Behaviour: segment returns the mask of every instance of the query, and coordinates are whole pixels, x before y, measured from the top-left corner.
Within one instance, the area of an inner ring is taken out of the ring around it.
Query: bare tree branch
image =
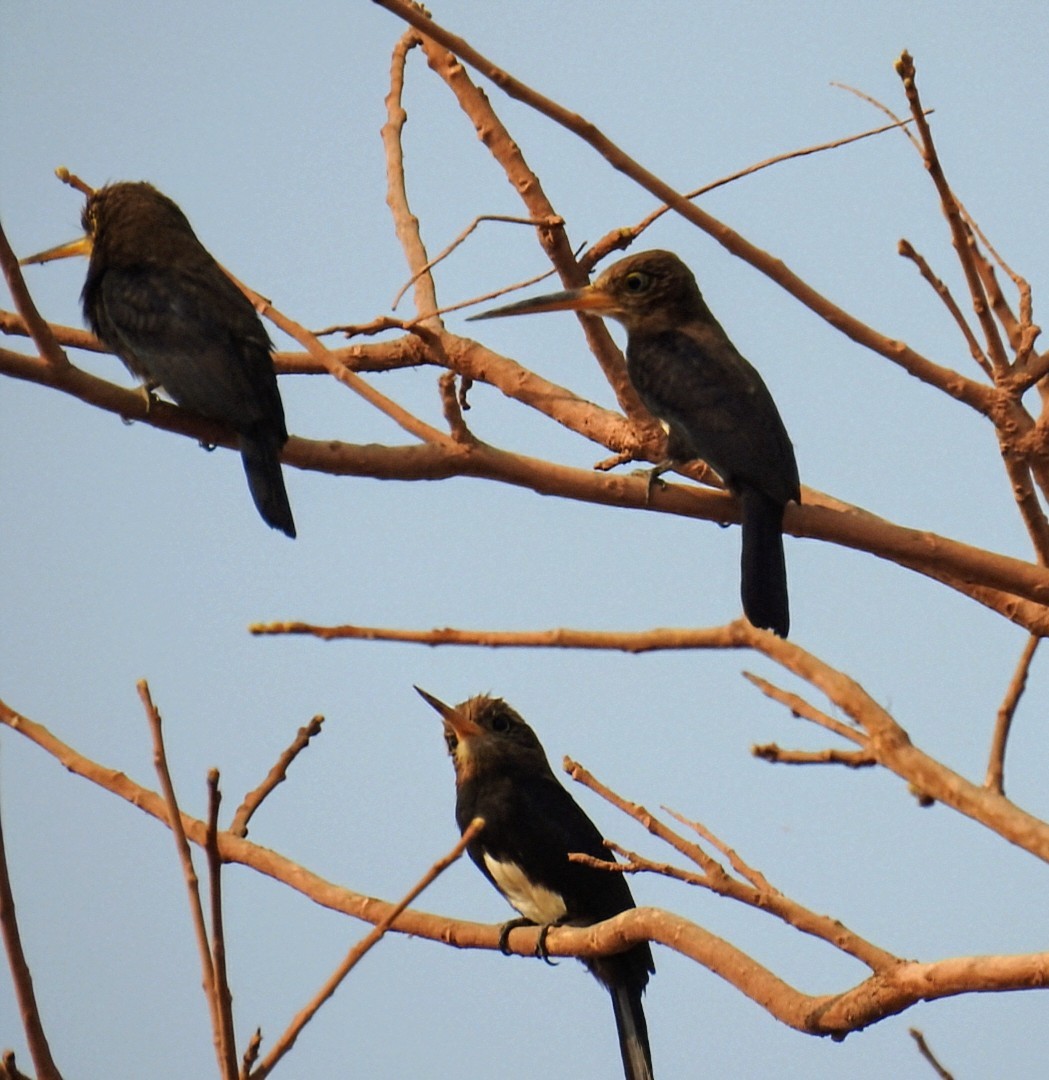
[[[232,835],[244,838],[248,832],[248,823],[266,797],[281,783],[286,779],[287,770],[298,755],[320,731],[324,720],[323,716],[315,715],[309,723],[299,729],[294,740],[282,754],[259,786],[246,794],[232,819],[229,830]]]
[[[40,1016],[30,968],[22,946],[4,842],[2,820],[0,816],[0,927],[28,1048],[39,1080],[63,1080],[53,1059]],[[15,1067],[14,1054],[10,1053],[8,1066],[5,1053],[5,1067],[12,1077],[21,1076]]]
[[[952,1074],[943,1068],[929,1047],[922,1032],[914,1028],[910,1028],[909,1033],[914,1040],[921,1055],[930,1065],[941,1080],[953,1080]]]
[[[209,1012],[220,1075],[228,1077],[226,1056],[222,1040],[221,1008],[216,988],[213,961],[199,890],[199,884],[187,838],[184,818],[179,808],[167,763],[163,739],[161,717],[152,700],[147,681],[141,680],[136,686],[145,710],[152,736],[154,764],[164,796],[164,820],[172,831],[186,884],[190,910],[202,971],[202,983]],[[204,826],[198,843],[206,842],[206,826]]]
[[[208,798],[208,813],[204,844],[209,874],[209,890],[211,921],[211,955],[216,1002],[218,1052],[223,1062],[226,1080],[238,1080],[235,1032],[232,1011],[232,998],[227,975],[221,881],[222,861],[217,846],[218,814],[221,798],[218,769],[211,768],[207,775]]]
[[[805,1033],[840,1037],[907,1009],[913,1004],[967,993],[1030,989],[1049,986],[1049,953],[1037,953],[1020,956],[960,957],[928,962],[906,961],[876,973],[843,992],[820,995],[802,993],[726,941],[679,916],[652,908],[636,908],[592,927],[557,927],[545,939],[550,955],[585,957],[608,955],[645,940],[659,943],[707,967],[785,1024]],[[391,914],[395,906],[336,886],[270,850],[221,832],[216,838],[223,861],[242,863],[295,889],[321,905],[376,924]],[[170,826],[170,810],[161,796],[131,781],[124,773],[97,764],[66,745],[44,728],[0,702],[0,722],[25,736],[56,758],[65,768],[97,784]],[[463,948],[498,949],[501,928],[443,918],[407,909],[394,919],[389,929]],[[534,954],[540,931],[521,930],[512,938],[511,951],[525,956]],[[187,839],[204,844],[206,823],[183,814],[178,817]]]
[[[1000,795],[1004,795],[1004,762],[1006,746],[1014,714],[1026,687],[1029,670],[1041,638],[1032,635],[1027,640],[1001,705],[997,714],[986,776],[984,782],[984,786]]]

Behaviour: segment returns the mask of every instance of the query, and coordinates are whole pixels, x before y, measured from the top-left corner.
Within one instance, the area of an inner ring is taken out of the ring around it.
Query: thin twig
[[[250,1075],[260,1051],[262,1039],[261,1028],[256,1028],[250,1039],[242,1057],[239,1080],[249,1080]]]
[[[222,862],[217,845],[218,825],[218,813],[221,800],[218,768],[211,768],[207,776],[208,798],[208,812],[205,839],[205,851],[208,865],[211,918],[211,952],[219,1025],[218,1033],[219,1050],[225,1062],[225,1075],[228,1080],[237,1080],[236,1040],[232,1011],[232,1000],[227,973],[222,904],[221,878]]]
[[[731,880],[723,866],[700,846],[681,837],[642,806],[628,801],[600,781],[581,764],[566,756],[563,760],[562,767],[571,778],[594,792],[617,809],[639,822],[645,829],[693,862],[702,870],[709,887],[718,890],[729,888]]]
[[[865,740],[862,732],[841,722],[818,709],[799,695],[787,691],[752,673],[744,671],[743,676],[768,697],[788,707],[793,715],[819,725],[847,740],[862,745]]]
[[[1026,687],[1029,670],[1040,640],[1039,636],[1031,635],[1026,642],[996,717],[987,771],[984,783],[984,787],[1004,796],[1004,761],[1007,742],[1014,714]]]
[[[921,1055],[931,1066],[941,1080],[953,1080],[953,1075],[944,1068],[939,1062],[929,1047],[922,1032],[915,1028],[910,1028],[909,1033],[914,1040]]]
[[[390,88],[386,98],[387,120],[381,131],[386,159],[387,193],[386,200],[392,215],[396,233],[408,263],[415,289],[415,304],[417,312],[435,313],[438,307],[435,283],[427,268],[429,261],[422,238],[417,217],[411,212],[406,189],[401,135],[407,116],[402,104],[406,58],[409,51],[420,44],[420,36],[413,30],[407,30],[394,46],[390,68]],[[433,329],[441,329],[441,319],[432,313],[427,317]]]
[[[408,892],[372,930],[356,943],[315,996],[295,1018],[270,1051],[251,1074],[251,1080],[262,1080],[291,1048],[301,1031],[356,965],[383,937],[400,914],[446,869],[461,857],[468,845],[484,827],[484,820],[476,817],[463,833],[460,839],[450,851],[435,862]]]
[[[941,165],[917,88],[915,64],[910,54],[905,50],[896,61],[896,71],[902,82],[905,94],[920,138],[923,161],[940,198],[941,208],[948,222],[954,247],[969,290],[972,306],[984,334],[986,354],[995,370],[1004,371],[1009,365],[974,258],[975,239],[964,218]]]
[[[479,226],[483,222],[495,222],[526,225],[536,228],[551,228],[564,225],[564,220],[556,216],[544,218],[524,218],[507,215],[483,214],[477,216],[455,239],[433,258],[428,260],[398,291],[391,304],[391,310],[395,311],[404,294],[414,283],[421,274],[428,272],[455,251]],[[479,303],[515,289],[532,285],[551,276],[555,271],[551,269],[519,284],[475,300],[468,303]],[[442,311],[455,310],[468,304],[459,304]]]
[[[918,140],[910,130],[905,126],[907,122],[899,116],[886,105],[876,98],[867,93],[849,85],[832,80],[831,86],[848,92],[866,102],[890,118],[893,122],[893,126],[898,126],[914,148],[920,153],[921,146]],[[925,110],[925,115],[931,114],[934,110]]]
[[[55,169],[55,174],[60,181],[76,189],[89,198],[95,194],[95,189],[89,185],[77,175],[73,173],[66,167],[60,166]]]
[[[226,1075],[226,1059],[221,1042],[222,1020],[215,984],[212,957],[199,889],[199,884],[166,758],[163,738],[161,717],[152,700],[147,680],[140,680],[137,684],[138,693],[144,707],[152,735],[154,766],[157,773],[167,810],[167,820],[175,841],[183,872],[202,971],[202,983],[210,1015],[214,1043],[220,1075]]]
[[[764,875],[742,859],[737,852],[701,823],[685,816],[669,807],[663,806],[663,810],[680,823],[691,829],[717,850],[726,858],[736,874],[747,881],[757,890],[768,892],[774,891]]]
[[[834,748],[827,748],[817,751],[808,751],[793,749],[783,749],[775,743],[755,744],[751,749],[753,756],[762,760],[776,764],[818,765],[827,764],[842,765],[854,769],[870,767],[878,764],[878,759],[872,752],[864,750],[842,750]]]
[[[989,378],[993,378],[992,368],[952,294],[941,278],[934,274],[924,257],[919,254],[907,240],[901,240],[898,245],[898,254],[914,262],[924,280],[930,285],[942,301],[964,337],[971,356]]]
[[[642,806],[629,802],[599,781],[581,765],[566,757],[562,765],[570,776],[637,821],[651,834],[662,840],[701,868],[703,875],[697,875],[675,868],[665,871],[675,878],[766,912],[806,934],[814,937],[851,956],[870,967],[872,971],[884,971],[899,963],[898,958],[854,933],[837,920],[815,913],[771,886],[765,877],[750,867],[729,847],[700,825],[672,812],[673,816],[690,827],[724,854],[739,877],[728,874],[722,865],[698,845],[685,839],[656,818]]]
[[[41,1019],[30,969],[23,949],[17,921],[15,903],[6,856],[2,823],[0,819],[0,927],[28,1048],[38,1080],[63,1080],[53,1059]],[[10,1062],[14,1069],[13,1054]]]
[[[325,717],[316,714],[308,723],[299,729],[293,741],[281,755],[262,782],[254,789],[246,794],[232,819],[229,830],[234,836],[243,837],[248,834],[248,823],[266,797],[281,783],[286,779],[287,770],[298,755],[321,730]]]
[[[781,163],[834,149],[914,123],[912,118],[894,118],[892,122],[873,129],[810,146],[780,153],[762,161],[742,168],[685,193],[684,197],[692,201],[712,191]],[[591,247],[580,262],[589,269],[613,250],[626,250],[647,228],[672,209],[665,203],[632,226],[614,230]],[[927,115],[935,111],[928,109]]]
[[[0,266],[18,312],[21,316],[32,340],[40,354],[55,373],[62,374],[70,365],[68,357],[57,341],[49,325],[40,314],[26,286],[17,257],[11,247],[4,231],[0,225]]]
[[[310,331],[276,309],[269,300],[256,292],[223,267],[224,271],[252,302],[260,313],[295,340],[324,365],[330,374],[409,433],[426,442],[441,444],[448,439],[443,433],[421,421],[387,396],[376,390],[339,359]]]

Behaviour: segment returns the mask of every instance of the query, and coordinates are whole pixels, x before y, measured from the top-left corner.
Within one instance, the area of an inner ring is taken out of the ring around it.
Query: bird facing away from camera
[[[91,257],[81,298],[85,317],[94,333],[148,389],[162,387],[178,405],[235,430],[252,499],[265,522],[293,538],[296,533],[279,460],[288,436],[272,358],[272,345],[255,309],[199,241],[185,215],[173,201],[145,182],[124,182],[102,187],[89,196],[82,215],[84,237],[22,260],[24,265],[80,254]]]
[[[740,500],[742,525],[741,594],[744,612],[752,624],[786,637],[789,630],[789,605],[782,533],[783,511],[789,501],[800,501],[799,478],[793,448],[775,403],[759,373],[737,350],[707,306],[691,271],[674,253],[654,249],[618,260],[590,286],[522,301],[472,317],[482,319],[560,310],[581,311],[616,319],[627,329],[627,374],[644,405],[667,429],[670,461],[703,459]]]
[[[462,833],[476,816],[484,819],[485,826],[467,848],[470,857],[489,881],[523,917],[505,924],[499,943],[505,952],[509,933],[515,926],[542,926],[538,954],[545,956],[545,935],[550,926],[562,925],[586,926],[608,919],[635,906],[626,878],[621,873],[604,871],[567,859],[574,851],[615,863],[597,828],[554,775],[537,737],[522,717],[501,699],[480,695],[451,708],[419,687],[415,689],[443,718],[445,739],[455,769],[457,823]],[[652,1064],[642,994],[655,968],[649,943],[643,942],[614,955],[584,959],[583,963],[608,990],[612,999],[626,1080],[651,1080]]]

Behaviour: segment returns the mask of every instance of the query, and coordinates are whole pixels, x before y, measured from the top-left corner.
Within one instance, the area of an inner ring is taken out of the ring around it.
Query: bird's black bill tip
[[[82,236],[73,241],[50,248],[19,260],[19,266],[35,265],[75,256],[91,256],[91,239],[87,236]]]
[[[414,683],[413,687],[423,700],[427,702],[442,718],[446,718],[449,714],[453,712],[452,708]]]

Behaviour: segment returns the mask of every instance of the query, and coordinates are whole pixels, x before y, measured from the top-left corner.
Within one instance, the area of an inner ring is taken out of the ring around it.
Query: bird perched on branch
[[[82,215],[85,237],[22,260],[25,265],[79,254],[91,256],[81,297],[84,314],[94,333],[149,390],[161,386],[178,405],[235,430],[251,495],[263,520],[293,538],[296,533],[279,460],[288,436],[272,358],[272,345],[255,309],[199,241],[182,211],[174,202],[147,183],[129,182],[106,185],[89,196]]]
[[[786,638],[789,628],[789,606],[781,527],[786,503],[800,500],[799,478],[793,448],[777,408],[761,376],[739,353],[705,303],[691,271],[671,252],[652,250],[619,260],[588,287],[529,299],[474,316],[473,320],[560,310],[575,310],[613,318],[627,328],[627,373],[643,404],[667,429],[670,462],[700,458],[709,465],[740,500],[742,520],[741,591],[744,611],[751,623]]]
[[[456,778],[456,820],[462,833],[476,816],[484,819],[485,826],[467,848],[472,861],[522,917],[504,924],[499,946],[506,952],[509,933],[515,926],[541,926],[538,952],[545,957],[545,937],[551,925],[584,926],[603,921],[635,906],[625,876],[568,860],[569,853],[576,852],[615,863],[596,827],[554,775],[536,735],[523,719],[501,699],[478,695],[452,708],[416,686],[418,692],[441,716]],[[651,1080],[651,1053],[641,998],[655,964],[646,941],[614,954],[582,961],[611,994],[626,1080]]]

